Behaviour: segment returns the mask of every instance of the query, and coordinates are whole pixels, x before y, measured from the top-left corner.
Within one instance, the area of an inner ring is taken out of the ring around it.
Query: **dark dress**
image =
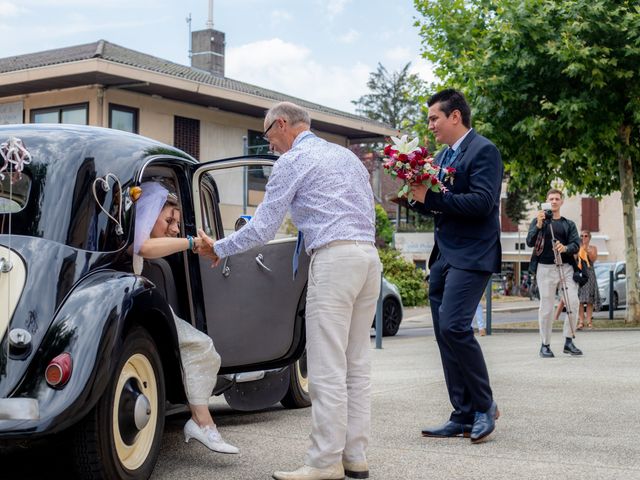
[[[586,284],[580,287],[578,293],[580,304],[593,304],[596,311],[600,306],[600,299],[596,276],[593,264],[589,265],[585,262],[582,262],[582,269],[588,273],[588,280]]]

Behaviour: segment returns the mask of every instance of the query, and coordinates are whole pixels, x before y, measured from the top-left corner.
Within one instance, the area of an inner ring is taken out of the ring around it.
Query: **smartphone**
[[[552,208],[551,204],[547,202],[543,203],[542,202],[540,209],[545,211],[547,210],[551,210]]]

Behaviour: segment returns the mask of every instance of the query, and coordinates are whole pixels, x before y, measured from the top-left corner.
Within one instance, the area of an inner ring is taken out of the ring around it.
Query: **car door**
[[[292,277],[292,259],[297,237],[297,231],[287,214],[274,239],[250,250],[227,258],[216,268],[212,268],[209,260],[200,258],[199,265],[206,329],[222,359],[222,372],[275,368],[289,364],[301,354],[304,347],[304,297],[309,261],[309,257],[304,253],[300,256],[298,273],[294,281]],[[277,156],[235,158],[200,164],[195,169],[193,177],[193,194],[196,225],[213,238],[220,239],[234,232],[238,221],[253,215],[264,197],[266,184]]]

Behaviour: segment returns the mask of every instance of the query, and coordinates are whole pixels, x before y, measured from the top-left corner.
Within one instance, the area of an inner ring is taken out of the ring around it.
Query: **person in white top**
[[[215,267],[222,258],[245,251],[273,239],[287,211],[291,211],[292,219],[304,237],[306,251],[311,257],[308,277],[306,315],[306,340],[310,396],[312,400],[312,420],[311,443],[302,467],[294,471],[277,471],[272,476],[278,480],[325,480],[342,479],[346,474],[353,478],[368,478],[369,472],[366,456],[370,427],[370,329],[379,293],[381,278],[381,264],[374,244],[375,234],[374,200],[367,171],[355,154],[344,147],[325,141],[310,132],[310,117],[306,111],[295,104],[284,102],[276,105],[267,112],[264,122],[265,136],[274,151],[282,153],[275,165],[268,181],[264,199],[247,225],[225,238],[214,242],[200,230],[199,235],[212,246],[212,250],[201,249],[199,253],[210,257]]]

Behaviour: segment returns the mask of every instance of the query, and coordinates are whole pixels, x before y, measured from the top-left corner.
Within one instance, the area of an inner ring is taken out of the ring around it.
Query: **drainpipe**
[[[97,126],[104,127],[107,122],[105,122],[104,113],[104,104],[105,88],[100,85],[97,88]]]

